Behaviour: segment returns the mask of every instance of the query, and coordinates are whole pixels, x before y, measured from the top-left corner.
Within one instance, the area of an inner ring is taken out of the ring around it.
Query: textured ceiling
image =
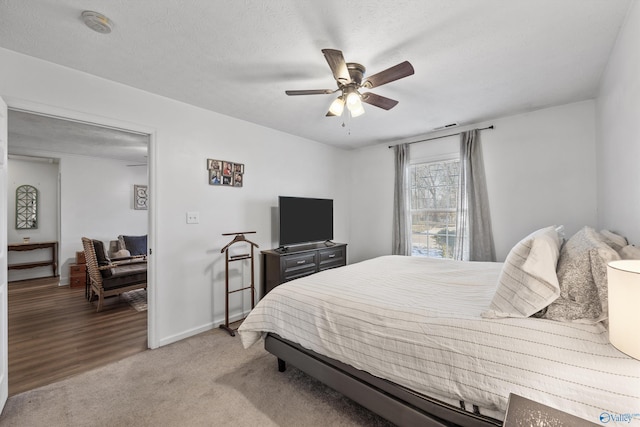
[[[149,136],[106,127],[18,111],[10,110],[8,116],[9,152],[14,155],[34,155],[51,157],[57,154],[77,154],[95,157],[107,158],[129,162],[133,165],[147,164],[147,159]]]
[[[371,0],[366,2],[338,0],[190,0],[110,0],[6,0],[0,2],[0,46],[244,120],[339,147],[350,148],[421,136],[439,126],[455,122],[467,124],[593,97],[631,0]],[[366,115],[351,120],[324,116],[335,95],[285,96],[286,89],[333,89],[337,87],[321,51],[324,47],[342,50],[347,61],[362,63],[370,75],[408,59],[413,64],[416,74],[371,91],[399,101],[394,109],[387,111],[365,104]],[[115,24],[109,36],[90,31],[81,21],[82,10],[95,10],[108,16]]]

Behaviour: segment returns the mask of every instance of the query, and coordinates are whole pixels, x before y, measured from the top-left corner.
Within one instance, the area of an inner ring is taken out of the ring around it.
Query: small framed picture
[[[134,210],[148,210],[148,189],[147,185],[134,185]]]
[[[243,179],[243,174],[241,173],[234,173],[234,176],[233,185],[237,187],[242,187]]]
[[[244,180],[244,164],[223,160],[211,159],[207,159],[208,180],[210,185],[217,185],[237,187],[242,187]]]
[[[223,176],[230,176],[232,175],[233,167],[233,163],[225,161],[224,163],[223,161],[223,167],[222,172]]]
[[[207,159],[207,169],[210,170],[219,170],[221,169],[221,165],[219,160],[211,159]]]
[[[209,170],[209,183],[212,185],[220,185],[221,183],[221,173],[219,169],[213,169]]]

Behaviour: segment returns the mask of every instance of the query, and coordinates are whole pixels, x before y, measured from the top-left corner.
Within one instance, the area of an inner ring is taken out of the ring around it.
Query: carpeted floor
[[[224,331],[218,329],[154,350],[150,350],[98,369],[43,387],[13,396],[8,401],[0,417],[0,426],[111,426],[380,426],[391,426],[388,422],[307,376],[290,365],[284,373],[278,372],[276,359],[257,344],[246,350],[242,348],[239,337],[231,337]]]

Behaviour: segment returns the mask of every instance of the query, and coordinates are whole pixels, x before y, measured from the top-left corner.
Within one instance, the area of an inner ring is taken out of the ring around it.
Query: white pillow
[[[626,238],[618,234],[608,230],[604,229],[600,231],[600,234],[603,238],[604,242],[618,252],[623,248],[629,244]]]
[[[514,317],[529,317],[546,307],[560,295],[560,288],[556,272],[556,268],[561,246],[561,240],[555,226],[551,226],[536,231],[527,236],[514,246],[505,260],[499,279],[499,284],[488,311],[482,313],[482,317],[489,318]]]
[[[624,247],[618,252],[622,260],[623,259],[627,259],[625,260],[634,259],[640,259],[640,248],[637,247],[632,245],[628,245]]]
[[[123,258],[130,257],[131,255],[129,251],[125,249],[121,249],[113,254],[112,257],[113,258]]]

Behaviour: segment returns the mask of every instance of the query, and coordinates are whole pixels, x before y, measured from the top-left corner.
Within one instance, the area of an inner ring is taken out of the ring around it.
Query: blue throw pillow
[[[126,249],[129,251],[132,256],[141,255],[147,255],[147,235],[143,236],[123,236],[123,241],[124,239]]]

